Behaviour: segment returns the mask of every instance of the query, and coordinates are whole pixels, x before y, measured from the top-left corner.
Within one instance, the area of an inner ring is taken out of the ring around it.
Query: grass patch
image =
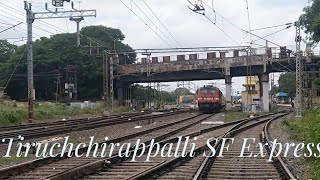
[[[224,117],[224,121],[227,122],[231,122],[233,121],[242,119],[247,118],[247,114],[242,112],[226,112]]]
[[[116,106],[115,108],[114,106],[113,113],[117,114],[121,113],[130,112],[131,110],[131,108],[130,107],[120,106]]]
[[[37,120],[41,120],[63,115],[67,116],[71,116],[85,114],[94,114],[103,112],[102,109],[98,108],[85,108],[83,109],[75,107],[71,107],[65,104],[55,103],[35,103],[34,106],[34,119]],[[7,126],[16,124],[21,123],[26,120],[27,120],[28,116],[27,106],[26,104],[10,103],[0,103],[0,126]]]
[[[303,120],[288,119],[282,122],[281,126],[287,131],[290,133],[290,138],[303,142],[306,144],[311,143],[316,143],[314,144],[320,143],[320,108],[318,108],[305,112],[303,115]],[[320,176],[320,158],[311,157],[309,158],[305,158],[310,165],[311,166],[310,173],[310,178],[314,179],[318,179]],[[318,155],[318,151],[316,147],[311,150]]]
[[[23,157],[17,157],[14,155],[11,157],[7,158],[1,157],[0,160],[0,164],[1,166],[8,165],[14,162],[21,161],[27,158]]]

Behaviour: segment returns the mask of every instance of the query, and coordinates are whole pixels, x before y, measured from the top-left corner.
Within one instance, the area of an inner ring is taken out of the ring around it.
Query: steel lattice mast
[[[301,117],[302,107],[302,77],[301,52],[301,30],[300,23],[298,20],[296,23],[295,21],[296,31],[296,39],[295,37],[296,45],[296,97],[295,101],[296,117],[299,118]]]
[[[28,1],[24,1],[24,8],[26,12],[27,30],[28,37],[27,42],[27,56],[28,78],[28,118],[30,123],[32,122],[33,118],[33,102],[35,98],[34,86],[33,71],[33,44],[32,40],[33,36],[33,31],[32,27],[33,23],[36,19],[42,19],[63,18],[75,18],[92,17],[96,17],[96,10],[75,10],[75,9],[71,11],[58,11],[56,8],[55,11],[52,11],[47,8],[48,6],[46,3],[45,7],[47,11],[48,12],[33,12],[32,9],[32,4],[27,2]],[[58,6],[56,7],[60,7],[63,6],[63,2],[65,1],[70,2],[69,0],[52,0],[52,4]]]

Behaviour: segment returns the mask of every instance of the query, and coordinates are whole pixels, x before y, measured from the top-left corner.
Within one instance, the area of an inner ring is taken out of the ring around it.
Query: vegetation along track
[[[63,154],[64,155],[59,154],[55,157],[50,157],[39,159],[32,161],[1,169],[0,170],[0,178],[25,179],[41,179],[53,177],[64,172],[77,168],[79,166],[83,165],[99,160],[103,160],[103,158],[94,158],[91,156],[87,158],[86,157],[78,158],[73,158],[75,157],[67,158],[67,152]],[[178,120],[162,125],[143,130],[139,132],[130,134],[117,138],[110,140],[100,142],[100,146],[103,143],[119,143],[121,144],[130,142],[135,143],[137,139],[141,139],[141,141],[146,143],[150,142],[154,138],[157,142],[168,137],[171,135],[184,130],[192,126],[200,123],[204,120],[209,118],[214,115],[208,115],[199,114],[180,120]],[[79,148],[79,153],[85,153],[89,148],[85,147],[80,149]],[[113,152],[118,152],[119,147],[117,146]]]
[[[78,131],[96,128],[98,127],[107,126],[132,122],[146,120],[156,118],[164,117],[174,115],[179,113],[183,113],[183,111],[176,111],[174,112],[165,112],[162,114],[154,114],[156,115],[141,113],[126,114],[120,115],[116,115],[108,117],[94,118],[90,119],[90,118],[72,120],[62,121],[58,121],[46,123],[33,124],[29,125],[16,126],[12,126],[11,129],[8,127],[3,127],[0,132],[0,139],[14,138],[13,139],[18,141],[18,136],[23,136],[26,141],[33,138],[37,138],[44,137],[66,133],[73,131]],[[130,119],[130,121],[127,120]]]

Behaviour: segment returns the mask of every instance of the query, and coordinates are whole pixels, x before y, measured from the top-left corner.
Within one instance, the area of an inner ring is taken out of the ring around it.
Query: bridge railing
[[[260,48],[252,48],[251,54],[248,48],[248,50],[220,51],[206,52],[205,52],[181,54],[172,54],[165,56],[154,56],[150,58],[150,60],[144,57],[142,58],[138,58],[136,64],[147,64],[149,61],[151,64],[166,63],[172,63],[190,61],[212,60],[223,59],[227,58],[230,59],[241,57],[248,57],[250,54],[254,56],[268,56],[269,59],[283,59],[293,57],[295,57],[294,47],[290,46],[289,48],[280,47]]]

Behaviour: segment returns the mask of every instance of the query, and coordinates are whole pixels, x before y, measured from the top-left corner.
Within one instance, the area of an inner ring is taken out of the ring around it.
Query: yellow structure
[[[256,76],[249,76],[248,78],[247,76],[243,85],[245,87],[245,91],[242,91],[242,101],[243,105],[260,105],[260,89],[259,78]]]

